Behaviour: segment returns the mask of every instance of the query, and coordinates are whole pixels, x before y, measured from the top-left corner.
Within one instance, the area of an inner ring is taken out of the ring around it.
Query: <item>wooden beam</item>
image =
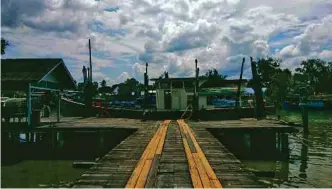
[[[89,56],[90,70],[90,81],[92,84],[93,79],[92,81],[92,67],[91,52],[91,43],[89,38]]]
[[[32,111],[31,96],[31,84],[30,82],[28,86],[27,97],[27,113],[28,127],[31,127],[31,115]]]
[[[41,90],[54,91],[60,91],[60,89],[56,89],[48,88],[41,87],[31,86],[30,84],[30,89],[36,89]]]
[[[240,77],[239,79],[237,92],[236,99],[235,107],[237,110],[240,106],[240,102],[239,104],[240,99],[240,95],[241,87],[242,82],[241,82],[242,80],[243,70],[245,59],[246,58],[243,58],[241,68]]]
[[[60,120],[60,111],[61,97],[59,90],[57,93],[57,121],[59,124]]]
[[[38,83],[42,81],[51,73],[62,63],[62,60],[57,64],[47,73],[36,83]]]
[[[130,178],[127,183],[126,188],[142,188],[146,186],[147,184],[150,185],[154,182],[151,179],[152,175],[154,175],[156,165],[155,160],[156,162],[156,157],[159,158],[162,152],[163,147],[166,136],[168,125],[171,121],[166,119],[158,129],[146,147],[143,153]]]
[[[189,166],[195,166],[197,170],[201,183],[202,186],[198,183],[198,179],[196,175],[197,174],[195,170],[190,171],[191,176],[193,185],[194,185],[194,188],[198,187],[200,188],[204,187],[205,188],[222,188],[222,186],[219,180],[213,170],[211,166],[205,156],[204,153],[200,147],[194,135],[187,124],[185,123],[183,119],[179,119],[181,120],[177,120],[180,130],[183,141],[184,146]],[[191,140],[194,146],[195,150],[195,152],[193,152],[190,148],[187,140]],[[187,135],[187,138],[183,136]],[[195,162],[190,162],[193,161]]]
[[[253,88],[255,93],[256,105],[256,113],[257,119],[261,119],[265,117],[265,114],[263,101],[262,86],[259,76],[257,72],[257,67],[256,62],[254,62],[252,57],[250,57],[251,61],[251,67],[253,79],[253,83],[254,87]]]

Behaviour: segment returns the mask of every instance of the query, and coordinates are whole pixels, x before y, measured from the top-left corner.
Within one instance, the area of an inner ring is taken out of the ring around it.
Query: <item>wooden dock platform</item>
[[[126,186],[154,187],[167,188],[182,187],[191,188],[196,187],[195,182],[193,170],[195,166],[198,174],[196,176],[202,184],[204,180],[211,183],[218,180],[223,187],[233,187],[237,188],[258,187],[267,187],[262,182],[261,184],[252,173],[244,169],[242,163],[222,144],[207,130],[210,128],[231,128],[236,127],[243,128],[260,129],[264,128],[281,130],[285,132],[294,130],[288,126],[278,125],[274,122],[266,120],[262,121],[246,120],[219,122],[183,122],[188,126],[190,133],[184,133],[179,123],[174,120],[169,123],[167,129],[164,129],[165,137],[160,131],[164,121],[143,121],[132,119],[90,118],[88,119],[77,120],[70,123],[61,123],[55,126],[58,129],[88,129],[97,128],[101,129],[112,128],[121,128],[136,129],[138,130],[128,137],[103,157],[79,178],[75,182],[74,187],[95,187],[122,188]],[[194,159],[194,165],[189,161],[188,154],[190,153],[199,160]],[[190,149],[186,151],[183,139],[186,138]],[[162,150],[158,153],[154,147],[162,145]],[[130,181],[135,177],[134,181],[135,185],[129,185]],[[200,161],[203,155],[207,161]],[[213,173],[217,179],[213,181]],[[215,188],[218,184],[209,186]],[[141,164],[138,162],[149,162]]]

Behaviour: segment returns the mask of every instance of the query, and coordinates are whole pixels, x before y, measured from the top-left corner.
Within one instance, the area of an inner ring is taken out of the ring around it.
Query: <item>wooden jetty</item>
[[[54,129],[46,126],[36,129],[45,130],[49,129],[56,130],[98,130],[119,128],[128,129],[135,129],[136,131],[101,158],[89,169],[74,182],[73,187],[104,187],[113,188],[134,187],[159,187],[163,188],[184,187],[188,188],[199,187],[209,188],[232,187],[238,188],[257,187],[267,187],[263,183],[259,182],[255,176],[250,172],[243,168],[242,164],[227,148],[214,137],[208,129],[224,128],[253,129],[272,129],[281,130],[284,132],[292,132],[293,128],[288,126],[278,125],[274,122],[266,120],[262,121],[248,120],[244,120],[220,122],[188,122],[183,120],[163,121],[142,121],[134,119],[106,118],[89,118],[85,119],[76,119],[71,121],[56,124]]]

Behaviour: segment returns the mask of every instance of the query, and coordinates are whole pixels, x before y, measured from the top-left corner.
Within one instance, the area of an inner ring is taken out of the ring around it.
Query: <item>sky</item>
[[[93,76],[95,81],[106,80],[108,85],[118,83],[132,77],[142,82],[145,69],[145,62],[149,63],[148,70],[150,78],[159,77],[164,71],[168,71],[170,77],[189,77],[194,76],[195,59],[197,59],[201,75],[210,69],[215,69],[229,78],[239,78],[242,57],[246,58],[244,73],[244,78],[251,78],[249,58],[251,56],[255,59],[272,56],[282,60],[281,67],[293,70],[300,65],[301,61],[310,58],[320,58],[332,62],[332,0],[1,0],[1,36],[8,40],[10,44],[2,58],[62,58],[72,75],[79,82],[83,80],[82,67],[89,65],[88,39],[91,39],[92,51]]]

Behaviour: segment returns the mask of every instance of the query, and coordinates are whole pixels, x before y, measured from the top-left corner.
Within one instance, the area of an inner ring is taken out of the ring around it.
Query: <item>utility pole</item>
[[[146,63],[146,70],[144,74],[144,107],[147,108],[148,102],[148,63]]]
[[[88,75],[87,84],[85,88],[85,111],[86,109],[85,115],[88,116],[89,116],[91,112],[92,98],[92,69],[91,52],[91,43],[89,38],[89,58],[90,68],[86,69],[88,70]]]
[[[199,71],[198,64],[197,66],[198,62],[196,58],[195,61],[195,85],[194,96],[194,100],[193,98],[194,102],[193,105],[195,106],[193,107],[194,113],[194,118],[197,119],[197,114],[199,107],[198,107],[199,105],[199,101],[198,94],[199,88],[198,90],[199,86],[198,79]]]
[[[237,92],[236,99],[235,108],[238,109],[239,109],[240,105],[239,100],[240,102],[240,93],[242,81],[243,70],[244,66],[245,58],[243,58],[242,63],[240,75],[240,79],[239,80]]]
[[[254,62],[252,57],[250,57],[251,62],[251,66],[253,78],[253,86],[255,94],[256,104],[256,113],[257,119],[260,119],[265,118],[265,114],[263,101],[262,86],[260,79],[258,76],[257,70],[256,63]]]
[[[92,84],[92,67],[91,54],[91,43],[89,38],[89,56],[90,70],[90,81]]]

